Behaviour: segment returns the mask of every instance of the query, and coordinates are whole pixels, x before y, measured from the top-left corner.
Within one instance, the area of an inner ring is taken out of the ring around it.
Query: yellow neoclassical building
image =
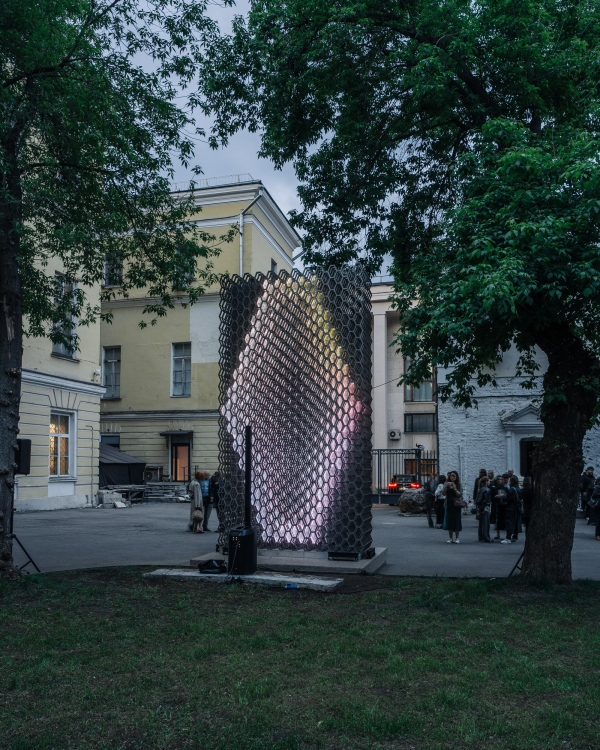
[[[18,476],[15,489],[15,510],[49,510],[93,505],[98,487],[98,455],[100,400],[105,390],[100,381],[100,323],[78,329],[80,349],[70,354],[63,346],[52,343],[48,338],[28,338],[24,339],[19,431],[19,437],[32,440],[31,474]],[[85,290],[90,304],[98,304],[99,288]],[[60,266],[57,261],[52,261],[47,268],[47,273],[61,277]]]
[[[107,389],[101,404],[100,441],[119,447],[123,451],[146,462],[146,479],[184,481],[196,470],[215,471],[218,465],[219,288],[210,288],[200,301],[185,307],[179,303],[154,325],[141,329],[138,325],[148,299],[141,294],[109,302],[102,308],[113,313],[112,323],[101,324],[102,383]],[[220,237],[233,225],[240,230],[231,242],[221,244],[221,254],[214,259],[214,272],[240,274],[286,270],[290,272],[301,240],[264,185],[248,175],[202,180],[193,197],[199,210],[195,222],[203,230]]]

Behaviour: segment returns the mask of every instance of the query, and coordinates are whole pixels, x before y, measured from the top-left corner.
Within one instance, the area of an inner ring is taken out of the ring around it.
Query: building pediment
[[[498,413],[502,424],[507,429],[520,427],[539,426],[541,423],[539,415],[539,406],[530,401],[525,405],[514,410],[510,410]]]

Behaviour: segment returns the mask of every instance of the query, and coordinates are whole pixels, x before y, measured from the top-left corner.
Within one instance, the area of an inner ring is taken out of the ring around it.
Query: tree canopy
[[[3,115],[0,125],[0,204],[12,209],[3,211],[3,254],[10,253],[8,238],[14,240],[28,334],[47,335],[72,347],[77,343],[70,334],[70,320],[77,315],[79,326],[98,316],[100,308],[86,297],[86,290],[102,280],[105,262],[119,273],[121,284],[103,291],[103,299],[144,287],[155,301],[148,310],[160,314],[172,303],[172,287],[184,288],[193,302],[203,290],[202,285],[188,283],[190,278],[210,280],[210,257],[214,252],[215,238],[198,231],[188,219],[193,203],[169,194],[176,160],[198,173],[194,160],[195,142],[204,135],[194,124],[193,104],[185,91],[195,75],[203,39],[215,26],[205,15],[207,1],[164,0],[10,0],[0,8],[0,105]],[[51,257],[59,260],[62,273],[60,283],[46,268]],[[76,290],[64,295],[61,288],[72,289]]]
[[[431,364],[457,364],[448,386],[459,403],[469,403],[472,392],[471,376],[483,373],[513,341],[525,352],[544,341],[543,329],[568,323],[585,345],[597,346],[600,258],[597,249],[599,224],[597,142],[599,105],[598,2],[488,0],[483,2],[326,2],[322,0],[256,0],[247,19],[237,17],[232,37],[214,36],[200,77],[206,110],[216,116],[213,141],[223,142],[240,127],[262,130],[262,154],[280,165],[293,159],[300,180],[303,209],[292,218],[303,231],[307,262],[338,263],[360,258],[376,271],[387,252],[393,255],[398,305],[406,322],[399,337],[419,380]],[[532,372],[533,360],[528,355],[521,360],[524,371]]]
[[[46,336],[73,352],[78,346],[77,328],[103,315],[96,297],[106,266],[118,285],[104,287],[100,298],[106,300],[140,287],[150,299],[144,311],[159,316],[174,304],[174,288],[193,303],[213,279],[210,258],[216,251],[217,239],[199,231],[189,216],[194,208],[192,197],[180,198],[169,190],[176,159],[196,173],[200,171],[193,163],[195,143],[202,132],[193,125],[194,98],[186,89],[195,76],[204,41],[215,32],[215,23],[206,17],[207,0],[9,0],[0,4],[0,320],[0,575],[18,575],[12,561],[11,515],[13,511],[15,460],[19,420],[23,335]]]
[[[303,231],[306,263],[364,262],[375,272],[388,252],[392,254],[396,305],[403,321],[396,340],[411,361],[410,382],[425,380],[433,364],[453,368],[439,395],[459,405],[471,404],[477,386],[494,381],[494,366],[507,348],[517,345],[524,385],[534,386],[536,346],[546,353],[550,365],[544,374],[542,412],[546,432],[534,462],[538,476],[539,513],[534,514],[523,570],[563,581],[570,580],[570,556],[584,433],[598,412],[600,281],[600,166],[598,158],[600,55],[600,3],[596,0],[449,0],[253,0],[248,18],[237,17],[231,36],[212,35],[200,77],[205,110],[216,117],[212,143],[224,142],[241,126],[262,132],[262,154],[279,164],[295,162],[303,208],[292,219]]]

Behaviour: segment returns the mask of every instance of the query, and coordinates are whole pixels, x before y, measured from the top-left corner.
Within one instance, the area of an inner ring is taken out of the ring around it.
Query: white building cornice
[[[106,390],[104,386],[98,384],[55,375],[51,375],[37,370],[32,370],[23,368],[21,379],[22,384],[33,385],[70,391],[95,396],[101,398],[104,394]]]
[[[104,411],[100,413],[100,422],[117,421],[147,420],[152,421],[168,421],[191,420],[195,421],[212,420],[217,419],[219,415],[218,410],[203,410],[191,411],[166,410],[162,411],[129,411],[125,412],[121,411],[107,412]]]
[[[250,202],[257,197],[261,188],[263,197],[256,208],[263,212],[289,246],[293,250],[301,245],[301,238],[293,228],[284,214],[260,180],[252,182],[245,182],[226,185],[194,189],[194,201],[198,207],[228,204]],[[207,225],[218,226],[217,220],[207,220]],[[181,197],[189,195],[189,191],[180,191]]]
[[[255,214],[249,214],[245,216],[244,224],[255,226],[260,233],[269,243],[280,257],[286,262],[292,264],[292,252],[296,246],[289,246],[291,251],[287,254],[285,250],[277,241]],[[195,226],[204,230],[220,227],[237,227],[239,224],[239,215],[212,219],[196,219],[192,221]]]

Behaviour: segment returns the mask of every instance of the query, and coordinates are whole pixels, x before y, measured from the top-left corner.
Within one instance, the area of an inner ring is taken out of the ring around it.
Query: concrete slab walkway
[[[189,512],[188,504],[144,504],[125,509],[90,509],[21,513],[15,515],[14,530],[43,572],[94,567],[129,565],[186,566],[191,558],[215,551],[218,535],[212,531],[197,536],[186,531]],[[430,529],[424,517],[412,518],[398,516],[398,508],[376,508],[373,512],[373,545],[388,549],[387,563],[378,574],[391,575],[470,577],[503,577],[508,575],[523,549],[523,540],[509,545],[478,543],[475,516],[464,516],[460,545],[446,544],[447,533],[442,530]],[[594,526],[586,526],[584,519],[577,520],[573,553],[574,577],[600,580],[600,543],[594,539]],[[26,560],[15,544],[15,558],[21,564]],[[217,520],[213,513],[209,526],[216,528]]]

